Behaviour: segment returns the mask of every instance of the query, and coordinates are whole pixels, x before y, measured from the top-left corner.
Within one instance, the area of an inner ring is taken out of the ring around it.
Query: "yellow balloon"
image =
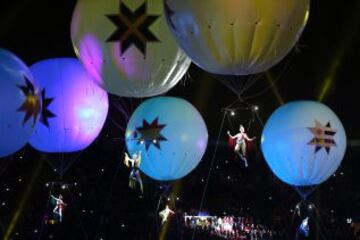
[[[181,47],[198,66],[211,73],[229,75],[244,75],[260,73],[269,69],[284,58],[297,42],[308,20],[310,0],[164,0],[168,24]]]

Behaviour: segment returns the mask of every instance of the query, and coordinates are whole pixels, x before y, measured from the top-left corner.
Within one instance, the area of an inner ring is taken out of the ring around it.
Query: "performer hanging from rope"
[[[301,225],[299,226],[298,233],[302,235],[307,238],[309,235],[310,228],[309,227],[309,217],[305,217],[307,218],[303,219]]]
[[[159,216],[160,216],[162,220],[161,225],[162,225],[167,221],[170,214],[175,214],[175,212],[170,209],[168,205],[166,205],[165,209],[159,212]]]
[[[136,189],[136,183],[138,183],[140,187],[141,193],[143,193],[143,185],[139,170],[141,162],[141,151],[140,151],[137,153],[133,154],[132,158],[131,159],[125,151],[125,156],[124,163],[127,167],[131,168],[131,171],[129,177],[129,187],[133,189]]]
[[[243,125],[240,125],[239,130],[240,132],[233,136],[231,135],[230,131],[227,132],[228,136],[233,139],[236,139],[236,143],[234,149],[234,150],[244,162],[245,163],[245,167],[248,167],[247,156],[247,148],[246,141],[252,142],[253,141],[257,138],[256,137],[250,138],[248,136],[245,132]]]
[[[59,222],[62,222],[62,218],[64,210],[67,205],[63,200],[63,196],[60,194],[58,198],[54,197],[56,196],[51,195],[51,197],[55,202],[55,206],[53,210],[53,213],[57,215],[58,215],[59,219]]]

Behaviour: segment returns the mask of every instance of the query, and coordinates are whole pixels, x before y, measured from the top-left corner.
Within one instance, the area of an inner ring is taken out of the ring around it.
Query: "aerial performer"
[[[309,217],[305,217],[307,218],[303,219],[301,225],[299,226],[298,233],[306,238],[309,237],[309,230],[310,232],[309,223]]]
[[[53,209],[53,213],[57,215],[58,215],[60,223],[61,221],[62,223],[62,217],[64,210],[67,205],[63,200],[63,196],[60,194],[58,198],[54,197],[56,196],[51,195],[51,197],[55,202],[55,208]]]
[[[138,152],[133,154],[132,158],[130,158],[128,154],[125,151],[125,156],[124,163],[127,167],[131,168],[131,171],[129,177],[129,187],[133,189],[136,189],[136,183],[138,183],[140,187],[141,193],[143,193],[143,185],[139,170],[141,162],[141,151]]]
[[[159,216],[160,216],[162,220],[161,225],[162,225],[167,221],[170,214],[175,214],[175,212],[170,209],[168,205],[166,205],[165,209],[159,212]]]
[[[239,130],[240,132],[233,136],[229,130],[227,133],[229,137],[236,140],[236,143],[234,149],[235,153],[239,155],[240,158],[244,161],[245,165],[245,167],[248,167],[247,156],[247,148],[246,141],[253,142],[256,138],[257,137],[249,138],[244,129],[243,125],[240,125]]]

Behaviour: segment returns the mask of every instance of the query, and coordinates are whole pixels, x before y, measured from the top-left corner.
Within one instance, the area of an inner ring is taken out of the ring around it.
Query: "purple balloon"
[[[73,152],[82,150],[89,146],[98,136],[105,122],[108,111],[108,96],[106,92],[96,85],[77,59],[69,58],[61,58],[42,61],[35,64],[30,68],[34,77],[42,91],[43,109],[40,121],[35,130],[33,135],[30,140],[30,144],[36,149],[43,152],[53,153],[62,152]]]

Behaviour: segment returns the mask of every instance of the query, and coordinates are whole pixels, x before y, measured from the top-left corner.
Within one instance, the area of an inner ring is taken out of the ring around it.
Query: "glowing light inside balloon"
[[[29,143],[37,149],[44,152],[73,152],[82,150],[91,144],[99,134],[104,124],[108,110],[108,97],[106,92],[97,86],[82,66],[78,60],[69,58],[51,59],[37,63],[30,68],[32,72],[41,87],[46,90],[46,96],[53,99],[47,107],[47,111],[50,111],[54,115],[47,119],[48,126],[39,123]]]

